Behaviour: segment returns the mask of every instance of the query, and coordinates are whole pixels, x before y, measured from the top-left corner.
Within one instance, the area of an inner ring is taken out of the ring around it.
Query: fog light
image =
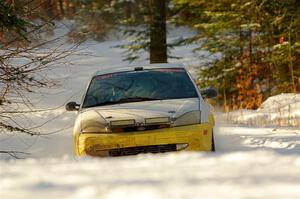
[[[146,124],[156,124],[169,123],[170,121],[169,117],[161,117],[157,118],[146,118],[145,121]]]
[[[176,150],[178,151],[183,150],[188,147],[188,144],[176,144]]]
[[[135,124],[135,120],[118,120],[114,121],[111,121],[110,123],[111,127],[119,127],[134,126]]]

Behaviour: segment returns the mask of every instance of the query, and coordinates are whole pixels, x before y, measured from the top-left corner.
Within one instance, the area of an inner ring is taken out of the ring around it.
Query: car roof
[[[118,72],[133,71],[137,68],[143,67],[141,68],[146,69],[152,69],[169,68],[185,68],[185,66],[184,64],[180,64],[176,63],[177,64],[169,63],[163,63],[159,64],[144,64],[128,66],[116,67],[114,67],[107,69],[100,70],[96,72],[93,76],[103,75],[106,74]]]

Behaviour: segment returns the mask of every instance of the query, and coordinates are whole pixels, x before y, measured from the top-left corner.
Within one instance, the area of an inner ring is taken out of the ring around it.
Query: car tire
[[[212,137],[211,148],[211,152],[215,152],[216,151],[215,148],[214,133],[212,130]]]

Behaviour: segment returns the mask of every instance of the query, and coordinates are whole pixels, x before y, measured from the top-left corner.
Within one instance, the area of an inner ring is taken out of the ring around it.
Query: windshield
[[[156,69],[152,70],[148,70],[123,72],[101,75],[94,77],[91,82],[85,97],[82,107],[85,108],[104,105],[122,103],[142,101],[157,100],[172,99],[191,98],[198,97],[195,87],[184,69]]]

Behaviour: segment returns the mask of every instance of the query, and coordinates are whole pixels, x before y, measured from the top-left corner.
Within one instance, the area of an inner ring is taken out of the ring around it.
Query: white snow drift
[[[282,94],[274,96],[269,98],[263,103],[259,109],[255,110],[239,110],[227,113],[220,114],[218,119],[224,121],[227,123],[243,124],[259,126],[296,126],[300,127],[300,94],[286,93],[287,94]]]
[[[142,199],[160,199],[170,198],[174,199],[191,198],[227,198],[238,199],[249,198],[296,199],[300,197],[300,159],[298,155],[282,156],[274,152],[256,151],[250,152],[218,153],[173,153],[157,155],[141,155],[123,158],[86,159],[74,160],[69,158],[63,159],[54,159],[11,161],[1,165],[1,198],[17,199],[32,198],[51,199],[55,198],[74,199],[121,199],[131,198]]]

